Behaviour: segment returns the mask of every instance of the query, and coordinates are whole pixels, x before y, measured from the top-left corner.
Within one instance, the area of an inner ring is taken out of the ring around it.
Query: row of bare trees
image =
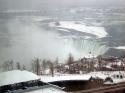
[[[58,66],[58,59],[57,57],[55,61],[47,60],[46,59],[42,60],[38,58],[34,58],[36,59],[33,59],[31,64],[32,66],[31,65],[31,70],[38,75],[40,75],[44,74],[45,70],[48,69],[49,69],[52,76],[54,76],[54,69],[57,64]]]
[[[44,73],[47,68],[49,70],[51,75],[54,76],[54,72],[56,67],[59,63],[58,58],[57,58],[53,61],[45,59],[41,60],[43,59],[38,58],[34,58],[31,63],[31,71],[38,75],[46,74]],[[73,58],[72,54],[69,54],[68,58],[66,62],[66,64],[70,65],[70,63],[71,65],[74,61],[74,56]],[[69,73],[71,70],[70,66],[69,65]]]
[[[47,69],[49,69],[51,74],[52,74],[53,77],[54,73],[54,68],[58,63],[58,59],[57,57],[55,61],[53,61],[45,59],[41,60],[43,59],[38,58],[34,58],[29,66],[28,65],[26,66],[25,67],[26,63],[25,65],[20,62],[16,62],[13,60],[8,60],[4,62],[2,62],[4,63],[0,65],[0,70],[4,71],[5,73],[5,71],[18,70],[29,70],[33,72],[38,75],[44,74],[44,71]]]
[[[20,62],[15,62],[14,60],[10,60],[3,62],[3,63],[0,68],[2,68],[2,71],[6,71],[17,70],[27,70],[31,71],[36,74],[39,75],[45,74],[45,70],[48,69],[51,75],[54,76],[55,67],[57,66],[59,62],[58,63],[58,59],[57,57],[54,61],[50,60],[44,59],[43,60],[39,58],[35,58],[31,61],[31,65],[30,63],[28,67],[28,65],[26,66],[25,67],[26,63],[25,65]],[[70,53],[66,62],[66,64],[69,64],[70,66],[70,64],[74,62],[74,58]],[[70,71],[71,71],[70,68],[71,69],[69,65],[69,70]]]
[[[9,61],[5,61],[1,66],[1,70],[4,71],[18,70],[26,70],[26,66],[25,65],[21,65],[20,62],[15,62],[12,60],[7,60]]]

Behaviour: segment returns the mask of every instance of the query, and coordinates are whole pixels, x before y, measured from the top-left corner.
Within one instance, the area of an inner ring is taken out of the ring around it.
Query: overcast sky
[[[0,0],[0,10],[5,10],[12,9],[16,10],[14,9],[22,9],[20,10],[24,9],[22,10],[29,9],[35,9],[33,10],[37,9],[41,10],[45,8],[56,8],[54,7],[58,8],[61,7],[65,7],[80,6],[107,6],[105,7],[110,6],[124,6],[125,4],[125,0]]]

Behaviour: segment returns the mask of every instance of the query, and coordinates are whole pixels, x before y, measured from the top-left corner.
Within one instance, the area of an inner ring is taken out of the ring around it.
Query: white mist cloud
[[[7,30],[5,34],[9,36],[6,36],[8,40],[9,46],[5,46],[0,48],[0,56],[1,62],[12,59],[26,64],[30,62],[35,57],[39,57],[37,58],[45,59],[43,58],[54,60],[58,57],[60,62],[65,62],[70,52],[76,59],[77,59],[81,57],[88,56],[88,55],[91,50],[94,54],[94,56],[105,53],[107,50],[106,46],[98,44],[98,42],[96,42],[84,40],[77,43],[77,40],[76,42],[71,38],[59,38],[59,33],[57,33],[53,31],[48,31],[44,29],[36,22],[29,18],[25,18],[27,17],[23,18],[18,18],[12,19],[7,21],[4,28],[7,28],[0,32],[2,32],[5,30]],[[81,47],[83,48],[80,48]]]
[[[4,60],[13,59],[20,62],[28,62],[35,57],[38,57],[43,59],[45,58],[53,60],[58,56],[62,63],[67,57],[69,53],[73,53],[73,54],[77,51],[73,48],[72,41],[68,40],[68,41],[57,38],[59,35],[58,33],[50,32],[51,31],[46,31],[40,27],[35,23],[30,20],[26,21],[19,19],[12,19],[14,20],[9,20],[5,27],[6,28],[8,29],[8,32],[10,36],[8,38],[10,42],[8,43],[11,43],[10,46],[4,47],[0,49],[0,50],[4,52],[1,54],[1,58]]]

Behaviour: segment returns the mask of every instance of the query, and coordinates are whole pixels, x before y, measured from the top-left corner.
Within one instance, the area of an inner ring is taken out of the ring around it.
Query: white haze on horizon
[[[0,10],[16,10],[14,9],[21,10],[43,10],[55,8],[60,8],[64,7],[62,8],[71,7],[81,7],[79,6],[86,7],[92,7],[90,6],[94,7],[92,6],[97,7],[113,7],[111,6],[118,7],[116,6],[124,7],[125,5],[125,0],[0,0]]]

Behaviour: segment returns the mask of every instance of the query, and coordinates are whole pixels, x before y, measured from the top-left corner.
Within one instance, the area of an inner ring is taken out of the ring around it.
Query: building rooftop
[[[14,70],[12,71],[4,72],[0,73],[0,86],[8,85],[17,83],[29,81],[34,80],[38,80],[39,78],[39,77],[31,72],[25,71],[26,70],[22,71],[18,70]]]

